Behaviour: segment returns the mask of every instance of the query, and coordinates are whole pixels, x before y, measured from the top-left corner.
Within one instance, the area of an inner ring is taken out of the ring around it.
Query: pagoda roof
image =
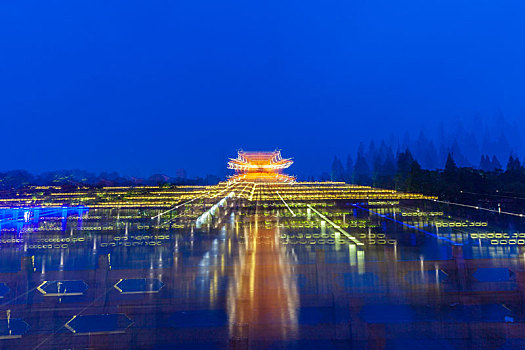
[[[231,169],[245,170],[254,169],[260,169],[262,168],[270,170],[273,169],[283,169],[288,167],[294,162],[290,159],[282,159],[280,151],[277,150],[272,152],[252,152],[238,151],[238,157],[234,159],[230,159],[228,166]]]
[[[276,150],[272,152],[248,152],[240,150],[238,153],[237,158],[230,158],[228,164],[228,168],[236,171],[235,175],[229,178],[230,181],[253,181],[276,182],[291,182],[295,181],[295,177],[281,174],[281,170],[289,167],[294,162],[290,159],[286,159],[282,158],[280,151]]]

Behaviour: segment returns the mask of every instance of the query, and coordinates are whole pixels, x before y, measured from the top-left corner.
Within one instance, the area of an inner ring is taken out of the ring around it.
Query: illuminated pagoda
[[[230,158],[227,168],[235,170],[235,174],[228,178],[230,182],[246,181],[247,182],[267,182],[290,183],[294,183],[296,178],[282,173],[282,170],[288,168],[294,162],[290,159],[281,158],[281,153],[278,149],[272,152],[246,152],[239,149],[237,159]]]

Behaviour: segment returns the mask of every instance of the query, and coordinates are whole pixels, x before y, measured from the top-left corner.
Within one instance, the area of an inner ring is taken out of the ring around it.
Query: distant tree
[[[350,183],[352,182],[353,170],[353,161],[351,155],[348,155],[346,161],[345,176],[345,180],[346,182]]]
[[[518,197],[525,197],[525,166],[515,154],[511,154],[508,140],[513,140],[512,148],[517,148],[516,137],[507,138],[503,132],[499,138],[493,138],[501,132],[496,125],[494,127],[486,126],[485,136],[480,140],[477,135],[467,132],[473,128],[459,127],[455,134],[445,134],[443,125],[440,130],[440,142],[437,143],[439,154],[432,142],[421,133],[418,139],[411,140],[408,133],[401,143],[398,139],[389,140],[389,145],[395,145],[397,152],[393,154],[391,147],[387,147],[383,140],[377,148],[373,142],[366,146],[361,142],[354,162],[348,156],[344,177],[349,178],[351,174],[354,182],[379,187],[437,195],[441,198],[473,205],[493,207],[500,199],[493,196],[497,191]],[[478,168],[472,168],[465,155],[471,160],[475,158],[480,159]],[[521,202],[514,202],[514,211],[525,213]],[[509,157],[504,171],[499,159]],[[504,200],[506,205],[514,201],[508,195]],[[428,168],[436,169],[439,162],[444,169],[431,170]],[[334,170],[341,168],[334,162]],[[490,156],[488,152],[499,152]],[[483,197],[483,193],[491,195]]]
[[[488,155],[482,155],[481,158],[479,168],[484,171],[488,172],[493,170],[493,168],[492,164]]]
[[[504,186],[505,190],[512,193],[525,193],[525,172],[523,167],[518,157],[514,157],[510,154],[505,173],[499,173],[499,184]]]
[[[410,134],[409,134],[407,130],[404,134],[401,144],[401,148],[408,149],[410,148],[411,144]]]
[[[330,174],[328,172],[324,172],[320,175],[319,180],[322,181],[329,181],[330,179]]]
[[[496,154],[500,155],[500,159],[504,159],[505,157],[511,153],[509,142],[507,138],[507,137],[503,131],[501,131],[500,136],[499,136],[495,145]]]
[[[383,157],[382,175],[390,176],[391,177],[395,176],[396,170],[396,162],[394,154],[391,146],[385,146],[386,147],[382,147],[381,150]]]
[[[472,161],[476,159],[481,156],[480,149],[476,134],[472,132],[472,130],[467,131],[464,129],[465,133],[461,135],[459,144],[463,155],[466,157],[469,167],[474,163]]]
[[[24,170],[12,170],[5,173],[0,174],[0,188],[7,189],[18,188],[30,185],[34,182],[34,178],[32,174]]]
[[[397,172],[394,179],[395,188],[402,190],[406,190],[407,186],[408,186],[407,181],[409,174],[411,170],[414,159],[408,147],[404,152],[399,153],[397,159]]]
[[[147,179],[147,183],[151,185],[163,185],[169,182],[170,181],[170,177],[166,175],[162,174],[153,174]]]
[[[402,152],[398,155],[397,164],[397,168],[398,174],[400,174],[406,177],[410,171],[412,164],[414,161],[414,159],[409,149],[408,148],[403,152]]]
[[[406,189],[407,191],[418,192],[422,192],[422,187],[423,183],[422,182],[423,172],[421,167],[417,160],[413,160],[410,166],[410,169],[407,175],[406,182]]]
[[[357,150],[357,156],[362,155],[360,156],[366,157],[366,153],[365,144],[362,142],[360,142]]]
[[[439,192],[448,198],[456,200],[461,188],[458,180],[459,176],[458,172],[458,168],[451,153],[448,153],[447,158],[443,172],[441,173],[439,185]]]
[[[335,156],[333,161],[332,164],[332,168],[331,177],[332,181],[344,181],[344,175],[345,173],[343,165],[341,161]]]
[[[449,155],[450,153],[454,155],[454,162],[455,164],[459,164],[461,166],[470,166],[470,163],[467,158],[463,155],[462,151],[456,139],[455,138],[449,151]],[[448,157],[447,155],[447,159],[448,161]]]
[[[77,186],[82,185],[95,185],[97,182],[97,177],[95,174],[82,170],[74,169],[72,170],[62,170],[47,172],[41,174],[35,177],[36,184],[43,185],[49,184],[60,185],[73,185]]]
[[[509,173],[518,174],[522,172],[523,170],[523,168],[520,161],[518,157],[514,158],[511,154],[509,157],[509,159],[507,164],[506,171]]]
[[[445,173],[450,173],[448,174],[456,173],[457,171],[457,166],[455,162],[451,153],[449,153],[445,164],[445,170],[444,168]]]
[[[502,168],[501,164],[496,156],[497,155],[493,155],[491,162],[492,166],[492,171],[497,170],[502,170]]]
[[[420,164],[422,168],[429,169],[436,169],[439,165],[435,162],[438,158],[437,150],[433,142],[426,137],[422,131],[421,131],[418,138],[415,142],[413,149],[412,147],[414,157]]]
[[[373,169],[371,173],[371,177],[374,184],[376,183],[378,176],[380,176],[382,170],[382,166],[383,162],[382,163],[382,158],[379,154],[375,154],[377,155],[373,158],[372,164],[374,165],[371,168]]]
[[[370,167],[370,174],[371,176],[374,172],[375,171],[374,166],[374,161],[378,155],[378,152],[376,147],[374,141],[370,141],[368,148],[368,151],[365,157],[366,160],[368,160],[368,163]]]
[[[384,162],[383,163],[382,168],[381,175],[389,177],[394,177],[396,172],[396,166],[394,162],[394,159],[392,155],[390,155],[386,157]]]
[[[370,168],[363,154],[362,153],[358,153],[357,155],[357,159],[354,166],[354,182],[358,184],[365,185],[370,185],[372,181],[371,179],[371,175]]]
[[[437,162],[438,158],[438,153],[433,141],[429,141],[423,160],[425,161],[425,168],[428,169],[435,169],[439,167],[439,163]]]

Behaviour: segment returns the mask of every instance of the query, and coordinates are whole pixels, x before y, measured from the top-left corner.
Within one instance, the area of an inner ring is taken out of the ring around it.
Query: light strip
[[[202,196],[198,196],[200,197],[196,197],[186,202],[180,204],[166,211],[155,216],[151,217],[151,219],[154,219],[159,217],[182,206],[184,205],[192,202],[199,198],[204,197]]]
[[[277,194],[282,201],[291,213],[293,216],[294,217],[296,216],[294,212],[293,212],[289,206],[285,201],[278,191],[276,191]]]
[[[525,215],[516,213],[501,211],[492,209],[484,208],[477,206],[475,206],[463,204],[452,202],[446,201],[442,201],[435,199],[432,200],[435,202],[443,203],[445,204],[454,205],[471,208],[481,210],[483,210],[496,213],[510,215],[521,217],[525,217]]]
[[[324,220],[334,227],[337,230],[342,233],[349,239],[357,245],[360,246],[364,246],[364,243],[361,242],[344,230],[338,225],[337,225],[325,216],[311,206],[312,205],[307,204],[307,207],[311,209],[313,211]]]

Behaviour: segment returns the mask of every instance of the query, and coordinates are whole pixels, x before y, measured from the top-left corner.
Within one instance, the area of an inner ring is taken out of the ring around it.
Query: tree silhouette
[[[506,169],[506,172],[513,174],[520,174],[523,170],[523,168],[520,161],[518,157],[515,158],[511,155],[510,154]]]
[[[406,181],[411,170],[412,164],[414,160],[411,153],[408,148],[403,152],[399,153],[397,159],[397,172],[394,179],[395,187],[399,189],[406,189],[407,185]]]
[[[332,168],[331,177],[332,181],[344,181],[344,173],[345,173],[343,165],[341,161],[335,156],[333,161],[332,164]]]
[[[366,161],[365,157],[362,153],[358,153],[356,162],[354,166],[354,182],[361,185],[370,185],[372,182],[370,174],[370,168]]]
[[[348,155],[346,160],[345,177],[345,181],[349,183],[352,182],[353,170],[353,161],[351,156],[349,155]]]
[[[451,153],[448,153],[447,159],[445,165],[445,173],[447,173],[452,174],[457,172],[457,168],[458,169],[456,164]]]
[[[481,158],[479,168],[484,171],[488,172],[489,171],[493,171],[493,167],[489,157],[488,155],[482,155]]]
[[[496,155],[493,155],[491,162],[492,164],[492,171],[498,170],[502,170],[502,168],[501,164],[497,158]]]

